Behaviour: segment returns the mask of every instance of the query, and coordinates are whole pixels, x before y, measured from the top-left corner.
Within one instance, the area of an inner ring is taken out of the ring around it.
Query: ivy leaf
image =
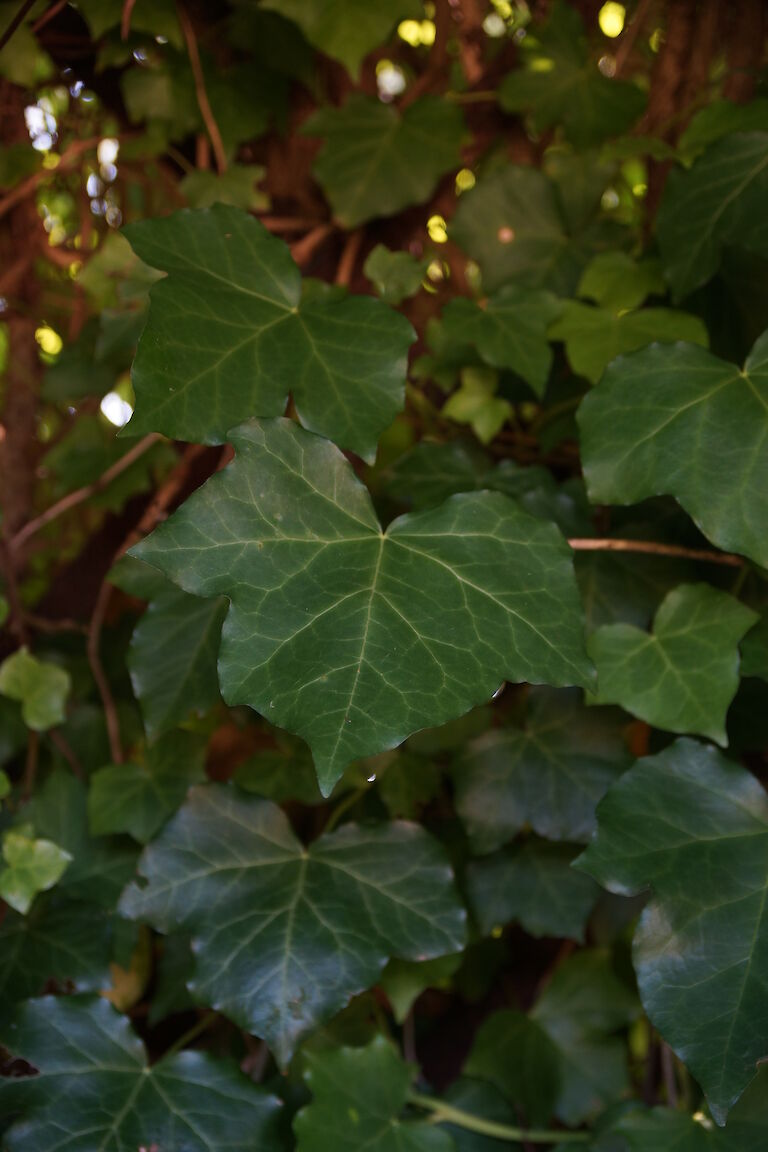
[[[678,149],[685,157],[693,157],[723,137],[732,134],[750,132],[768,132],[768,100],[756,98],[745,104],[737,104],[725,99],[712,101],[694,114],[678,141]]]
[[[303,424],[372,461],[378,438],[403,405],[407,350],[415,335],[406,320],[375,299],[320,292],[301,293],[301,276],[286,246],[250,216],[234,208],[218,204],[210,209],[177,212],[166,218],[139,222],[124,229],[135,251],[147,263],[168,273],[151,291],[151,308],[132,371],[137,406],[128,428],[135,435],[159,430],[175,438],[208,443],[222,441],[230,428],[252,415],[281,416],[290,391]]]
[[[379,982],[391,1005],[396,1023],[401,1024],[405,1021],[417,998],[427,989],[433,987],[445,987],[461,965],[462,954],[459,953],[421,962],[414,962],[398,959],[389,960]]]
[[[9,911],[0,926],[0,996],[5,1004],[42,994],[51,981],[78,991],[96,991],[108,986],[113,930],[112,919],[98,906],[60,897],[56,890],[50,895],[37,898],[25,916]]]
[[[634,309],[642,305],[649,295],[666,295],[667,289],[659,260],[646,259],[639,262],[623,251],[616,250],[598,254],[586,268],[578,286],[578,296],[589,299],[617,314],[627,309]]]
[[[378,294],[386,304],[397,305],[404,299],[414,296],[419,290],[424,279],[429,261],[425,259],[418,260],[408,252],[390,250],[382,244],[377,244],[371,251],[366,259],[363,269],[366,276],[373,284]]]
[[[634,84],[605,77],[589,59],[583,22],[579,13],[562,1],[553,6],[548,22],[522,41],[523,68],[508,73],[499,86],[498,97],[502,108],[509,112],[529,111],[537,133],[562,123],[567,138],[578,148],[585,148],[606,138],[623,134],[642,113],[646,100],[644,93]]]
[[[714,144],[687,170],[675,170],[670,173],[656,223],[656,231],[667,278],[671,285],[674,297],[679,300],[710,279],[718,269],[725,246],[737,246],[764,256],[768,255],[768,229],[762,208],[768,193],[768,132],[734,133]]]
[[[324,137],[325,143],[314,165],[314,172],[330,203],[335,217],[344,228],[353,228],[373,218],[391,216],[405,208],[428,200],[442,175],[460,165],[460,147],[464,122],[460,107],[438,97],[426,97],[411,104],[403,112],[376,99],[357,94],[350,97],[342,108],[321,108],[304,123],[303,130],[307,135]]]
[[[478,439],[484,444],[491,443],[515,410],[510,402],[495,395],[498,385],[498,375],[488,368],[467,367],[462,369],[460,386],[449,398],[443,407],[442,414],[445,418],[471,426]]]
[[[729,594],[705,584],[684,584],[668,593],[657,612],[651,635],[631,625],[618,624],[601,627],[591,636],[587,646],[598,670],[597,702],[618,704],[647,723],[670,732],[704,735],[726,746],[725,715],[739,685],[739,642],[759,617]]]
[[[147,736],[154,739],[187,720],[192,713],[203,714],[215,705],[220,698],[216,664],[227,603],[223,598],[200,599],[183,592],[147,565],[141,565],[148,575],[142,580],[133,567],[141,562],[125,556],[110,574],[110,581],[130,594],[150,601],[147,609],[133,631],[127,661],[134,693],[140,705]]]
[[[28,912],[36,895],[51,888],[56,884],[71,861],[71,855],[49,840],[35,838],[31,830],[24,826],[17,829],[9,829],[3,834],[2,850],[3,866],[0,870],[0,898],[21,914]]]
[[[321,788],[326,796],[349,761],[394,747],[415,730],[454,718],[491,696],[503,679],[591,684],[591,667],[583,652],[581,614],[568,546],[554,526],[533,519],[505,497],[490,492],[457,496],[436,510],[401,517],[382,533],[367,492],[337,448],[285,420],[244,425],[229,436],[238,451],[233,464],[213,477],[133,552],[195,595],[228,595],[231,605],[224,627],[219,669],[222,692],[229,704],[248,703],[276,723],[305,738],[312,748]]]
[[[450,229],[450,237],[480,265],[485,290],[492,292],[511,280],[524,286],[548,289],[557,295],[568,296],[575,291],[584,268],[595,254],[609,247],[617,238],[616,230],[598,217],[600,196],[571,221],[559,188],[538,169],[510,164],[481,180],[460,198]]]
[[[377,4],[361,6],[353,0],[286,0],[266,0],[264,7],[279,13],[299,26],[309,42],[322,52],[343,64],[354,80],[358,79],[361,64],[365,56],[389,37],[398,22],[408,17],[421,18],[423,14],[421,5],[415,0],[377,0]]]
[[[57,665],[39,660],[23,647],[4,660],[0,667],[0,693],[21,703],[23,721],[33,731],[41,732],[61,723],[65,717],[65,703],[70,691],[71,681],[68,673]]]
[[[561,1084],[555,1113],[565,1123],[574,1125],[580,1123],[620,1096],[628,1084],[626,1050],[623,1037],[615,1034],[640,1014],[636,997],[613,971],[609,954],[599,949],[590,949],[571,955],[558,969],[529,1015],[547,1034],[558,1049],[561,1068]]]
[[[476,852],[490,852],[506,843],[528,823],[538,835],[557,840],[586,841],[595,827],[595,804],[630,762],[621,736],[625,721],[617,712],[583,707],[578,692],[556,692],[536,688],[530,692],[530,702],[524,727],[493,730],[474,740],[457,760],[454,772],[456,806]]]
[[[478,1031],[469,1057],[464,1067],[464,1075],[495,1085],[527,1119],[530,1124],[546,1123],[553,1114],[560,1088],[561,1074],[557,1049],[541,1027],[522,1013],[512,1010],[500,1010],[485,1019]]]
[[[283,1065],[301,1038],[376,980],[390,955],[423,960],[459,950],[464,943],[464,912],[455,896],[450,869],[441,847],[417,825],[397,823],[366,828],[349,824],[303,848],[292,832],[285,816],[274,804],[221,786],[193,788],[186,803],[142,855],[139,868],[148,885],[128,887],[121,900],[121,911],[131,918],[144,920],[163,932],[179,931],[193,935],[196,964],[193,994],[267,1041]]]
[[[143,1044],[131,1029],[126,1017],[118,1015],[105,1000],[68,997],[46,997],[20,1006],[14,1023],[4,1031],[3,1042],[15,1056],[22,1057],[38,1070],[35,1076],[5,1082],[0,1095],[6,1114],[21,1112],[4,1136],[7,1152],[97,1152],[109,1148],[182,1149],[189,1152],[250,1152],[255,1146],[267,1152],[278,1152],[281,1146],[275,1121],[279,1102],[242,1075],[233,1063],[217,1060],[203,1052],[183,1051],[149,1065]]]
[[[248,211],[264,210],[269,204],[267,195],[256,188],[265,175],[265,169],[258,165],[234,165],[230,166],[225,173],[217,173],[206,171],[193,171],[183,178],[179,185],[180,190],[187,201],[193,208],[207,208],[219,203],[230,205]]]
[[[524,844],[471,862],[468,867],[466,881],[469,900],[482,933],[487,936],[496,928],[515,920],[530,936],[568,938],[583,943],[585,924],[598,896],[598,888],[584,875],[571,869],[570,864],[576,852],[572,845],[528,839]]]
[[[634,964],[643,1004],[649,1017],[703,1087],[719,1124],[755,1074],[757,1061],[765,1057],[765,987],[768,980],[766,906],[768,887],[768,799],[762,787],[750,774],[712,748],[681,738],[659,755],[640,760],[611,790],[598,808],[598,833],[578,863],[604,887],[622,894],[637,893],[650,886],[654,896],[641,917],[634,944]]]
[[[547,326],[562,310],[562,304],[548,292],[524,289],[515,285],[507,285],[480,305],[467,299],[456,298],[448,302],[442,313],[443,325],[451,343],[474,345],[484,361],[493,367],[511,369],[527,382],[538,397],[543,396],[552,362],[552,353],[547,340]]]
[[[349,1048],[309,1050],[305,1053],[305,1082],[312,1092],[312,1101],[296,1115],[293,1126],[297,1141],[297,1152],[357,1152],[364,1147],[367,1152],[451,1152],[454,1144],[449,1134],[426,1121],[402,1121],[398,1118],[405,1107],[414,1070],[401,1059],[388,1041],[379,1035],[366,1048]]]
[[[146,763],[127,763],[110,765],[95,772],[92,777],[88,797],[88,808],[90,829],[94,836],[125,832],[141,843],[146,843],[181,804],[189,787],[204,780],[205,743],[192,733],[177,731],[168,734],[146,750]]]
[[[707,329],[699,317],[669,309],[656,308],[625,312],[618,315],[607,309],[595,307],[576,301],[566,301],[563,314],[549,326],[548,339],[564,342],[569,362],[574,371],[596,384],[600,379],[606,366],[619,355],[634,351],[654,342],[664,344],[685,341],[706,347],[708,343]]]
[[[753,628],[749,631],[740,645],[741,655],[740,674],[744,677],[757,677],[768,681],[768,614],[764,613]]]
[[[591,503],[631,504],[661,493],[674,496],[708,539],[721,548],[742,553],[768,567],[768,332],[758,339],[742,371],[692,344],[649,348],[612,363],[598,386],[583,399],[578,413],[585,476]]]

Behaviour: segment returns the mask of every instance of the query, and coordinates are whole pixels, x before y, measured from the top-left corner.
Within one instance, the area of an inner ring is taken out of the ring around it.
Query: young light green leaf
[[[528,287],[545,288],[564,297],[575,291],[584,268],[592,257],[617,239],[615,230],[599,218],[600,195],[587,198],[587,207],[570,220],[560,189],[538,169],[510,164],[489,175],[461,197],[450,227],[450,237],[480,265],[485,289],[491,293],[510,280]]]
[[[649,1017],[705,1090],[713,1113],[720,1124],[755,1073],[757,1062],[766,1056],[766,987],[768,983],[768,930],[765,912],[768,896],[768,796],[753,776],[712,748],[682,738],[658,755],[640,760],[610,791],[598,808],[598,833],[579,861],[581,867],[611,891],[630,895],[651,887],[654,895],[641,917],[634,944],[634,964],[643,1004]]]
[[[65,717],[65,704],[70,691],[71,681],[68,673],[57,665],[39,660],[23,647],[4,660],[0,668],[0,693],[21,703],[23,719],[27,726],[34,731],[44,731],[62,722]]]
[[[168,734],[146,750],[144,763],[127,763],[110,765],[95,772],[91,779],[88,797],[89,822],[91,833],[96,836],[125,832],[141,843],[146,843],[181,804],[189,787],[205,779],[205,743],[191,733],[177,731]]]
[[[384,244],[377,244],[367,256],[363,269],[365,275],[373,284],[378,294],[385,303],[397,305],[404,299],[414,296],[419,290],[424,279],[429,261],[425,259],[418,260],[408,252],[389,250]]]
[[[294,1119],[294,1130],[297,1140],[297,1152],[357,1152],[364,1148],[368,1152],[452,1152],[453,1143],[449,1134],[425,1121],[400,1119],[413,1077],[413,1069],[401,1059],[388,1040],[379,1035],[365,1048],[349,1048],[310,1050],[304,1056],[305,1068],[304,1079],[312,1094],[312,1101],[301,1110]]]
[[[403,112],[376,99],[358,94],[351,97],[341,109],[327,107],[315,112],[303,126],[305,134],[324,137],[325,143],[314,165],[314,172],[330,203],[335,217],[346,228],[353,228],[373,218],[391,216],[411,205],[422,203],[430,197],[442,175],[460,165],[460,148],[464,122],[460,108],[438,97],[426,97],[410,105]]]
[[[49,840],[35,838],[31,828],[22,826],[17,829],[9,829],[3,834],[2,855],[4,865],[0,870],[0,897],[11,907],[21,914],[27,914],[37,893],[50,889],[56,884],[71,861],[70,854]]]
[[[547,341],[547,326],[561,313],[563,305],[550,293],[508,285],[489,297],[482,305],[463,298],[453,298],[443,309],[442,318],[445,332],[452,345],[474,345],[484,361],[493,367],[511,369],[528,383],[537,396],[542,397],[547,383],[553,355]]]
[[[632,504],[661,493],[674,496],[703,532],[717,547],[745,554],[764,566],[768,565],[768,335],[759,337],[742,371],[694,345],[653,346],[618,360],[607,369],[599,385],[584,398],[577,414],[587,486],[592,503]]]
[[[179,931],[193,935],[196,960],[193,994],[266,1040],[284,1065],[300,1039],[376,979],[390,955],[423,960],[459,950],[464,942],[464,912],[456,897],[447,860],[439,844],[415,824],[394,824],[366,827],[349,824],[303,848],[292,832],[284,814],[274,804],[220,785],[192,789],[186,803],[141,857],[139,868],[147,886],[131,885],[119,905],[126,916],[146,921],[162,932]]]
[[[529,111],[538,133],[562,123],[566,137],[578,148],[585,148],[606,138],[623,134],[641,114],[646,102],[645,94],[635,84],[606,77],[589,58],[588,47],[580,14],[562,0],[558,0],[551,10],[546,25],[532,29],[534,34],[521,41],[524,67],[508,73],[499,86],[498,97],[502,108],[508,112]]]
[[[732,245],[766,256],[768,252],[768,229],[762,207],[768,194],[768,133],[762,132],[733,133],[714,144],[687,170],[677,170],[670,173],[656,221],[656,231],[667,278],[677,301],[713,277],[719,266],[723,248]]]
[[[649,295],[666,295],[667,286],[662,273],[660,262],[656,259],[637,261],[627,253],[618,250],[597,254],[586,268],[578,286],[578,297],[593,300],[596,304],[617,314],[627,309],[634,309],[642,305]]]
[[[174,1054],[149,1065],[144,1045],[130,1027],[126,1017],[118,1015],[104,999],[47,997],[21,1005],[12,1023],[3,1029],[2,1041],[12,1053],[33,1065],[38,1075],[3,1082],[0,1102],[7,1117],[15,1117],[4,1139],[8,1152],[104,1152],[108,1149],[162,1149],[197,1152],[278,1152],[282,1146],[275,1118],[280,1102],[245,1077],[232,1062],[215,1059],[206,1053],[189,1051]]]
[[[177,212],[169,217],[132,224],[124,230],[138,256],[169,275],[152,288],[150,312],[132,371],[137,407],[128,428],[131,435],[159,431],[176,438],[209,443],[222,441],[230,428],[252,415],[280,416],[290,391],[302,423],[372,461],[378,438],[403,405],[407,350],[415,335],[405,319],[375,299],[325,292],[302,293],[300,274],[287,247],[252,217],[232,207],[217,205],[210,209]]]
[[[528,712],[523,728],[496,729],[477,738],[458,759],[454,771],[456,805],[476,852],[491,852],[515,836],[527,823],[541,836],[557,840],[586,841],[595,827],[595,804],[630,762],[622,736],[625,720],[616,711],[584,708],[578,692],[557,692],[535,688],[530,692]]]
[[[570,365],[576,373],[597,384],[608,364],[617,357],[653,343],[668,344],[681,341],[708,346],[708,335],[706,327],[698,317],[669,309],[655,308],[624,312],[619,315],[608,309],[595,307],[576,301],[566,301],[563,314],[551,324],[548,330],[548,339],[563,342]]]
[[[448,399],[442,408],[442,416],[461,424],[469,425],[481,443],[488,444],[494,439],[514,411],[512,404],[506,399],[496,396],[499,375],[491,369],[483,367],[466,367],[461,370],[459,387]]]
[[[389,37],[398,22],[408,17],[419,19],[423,16],[423,9],[418,0],[379,0],[374,4],[360,5],[354,0],[282,0],[266,0],[263,7],[279,13],[299,26],[309,42],[322,52],[343,64],[354,80],[358,79],[361,64],[365,56]]]
[[[482,933],[486,935],[512,921],[517,921],[529,935],[536,937],[548,936],[583,941],[586,921],[596,901],[599,890],[589,878],[569,867],[577,851],[572,845],[542,841],[531,838],[521,845],[471,862],[467,868],[466,883],[470,904]]]
[[[739,642],[758,619],[757,614],[726,593],[705,584],[682,585],[668,593],[657,612],[651,635],[631,625],[617,624],[598,628],[589,639],[588,648],[598,670],[597,702],[619,704],[636,717],[667,731],[707,736],[723,746],[727,745],[726,713],[739,685]]]

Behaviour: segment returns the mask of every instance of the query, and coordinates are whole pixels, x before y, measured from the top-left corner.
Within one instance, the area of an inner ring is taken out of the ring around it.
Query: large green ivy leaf
[[[548,292],[525,289],[515,285],[508,285],[480,304],[459,297],[449,301],[442,313],[444,331],[451,344],[473,344],[484,361],[493,367],[511,369],[524,379],[540,398],[544,393],[552,361],[552,352],[547,340],[547,326],[561,312],[563,305]]]
[[[166,218],[139,222],[124,229],[136,253],[150,265],[169,274],[152,288],[149,319],[141,338],[133,370],[136,408],[128,429],[132,435],[158,430],[176,438],[210,443],[222,441],[230,428],[252,415],[280,416],[291,392],[300,419],[308,427],[371,460],[375,454],[377,438],[403,405],[407,350],[414,337],[409,322],[376,299],[318,290],[302,293],[301,277],[286,245],[252,217],[232,207],[217,205],[210,209],[177,212]]]
[[[361,5],[355,0],[265,0],[264,6],[295,22],[299,26],[309,42],[322,52],[344,64],[353,79],[358,78],[361,63],[366,55],[381,44],[393,31],[396,24],[406,17],[420,18],[423,14],[421,4],[416,0],[379,0],[374,4]]]
[[[234,1064],[215,1059],[206,1053],[186,1051],[149,1064],[144,1046],[129,1026],[127,1018],[117,1015],[106,1000],[46,997],[21,1006],[12,1025],[4,1028],[2,1039],[11,1052],[36,1067],[37,1075],[4,1082],[0,1092],[0,1109],[14,1120],[3,1141],[9,1152],[120,1152],[124,1149],[156,1149],[195,1152],[250,1152],[257,1147],[265,1152],[278,1152],[281,1146],[275,1121],[280,1102],[242,1075]]]
[[[233,464],[216,475],[134,551],[192,594],[226,594],[232,603],[224,627],[219,666],[222,693],[229,704],[248,703],[274,722],[305,738],[312,748],[322,790],[327,794],[350,760],[384,751],[420,728],[452,719],[493,694],[503,679],[590,685],[592,669],[583,653],[583,627],[569,550],[555,526],[533,519],[502,495],[484,492],[457,496],[437,509],[400,517],[382,533],[367,493],[337,448],[285,420],[244,425],[230,435],[238,453]]]
[[[629,762],[622,735],[625,722],[615,711],[583,707],[578,692],[566,693],[540,689],[532,690],[524,727],[493,730],[473,741],[458,759],[454,771],[456,805],[476,852],[491,852],[516,835],[527,824],[541,836],[556,840],[587,841],[595,825],[594,807]]]
[[[352,228],[372,218],[392,215],[411,205],[422,203],[430,197],[442,175],[460,165],[460,149],[463,127],[463,116],[458,106],[437,97],[426,97],[410,105],[402,112],[378,100],[354,94],[341,109],[323,108],[313,114],[303,127],[305,134],[324,137],[325,143],[314,165],[314,172],[330,203],[335,217],[345,228]]]
[[[143,854],[139,868],[148,885],[127,888],[120,907],[130,917],[146,920],[161,931],[193,933],[196,966],[192,992],[267,1041],[284,1064],[299,1040],[318,1023],[330,1017],[377,978],[390,954],[420,960],[459,950],[464,942],[464,914],[453,889],[451,872],[441,847],[418,826],[405,823],[366,827],[348,824],[303,849],[281,810],[271,803],[219,785],[192,789],[188,801]]]
[[[562,315],[551,324],[548,331],[549,339],[564,342],[568,359],[574,371],[596,384],[607,365],[619,355],[634,351],[654,342],[664,344],[685,341],[706,347],[708,343],[707,329],[698,317],[671,309],[655,308],[624,312],[618,315],[609,309],[596,307],[577,301],[566,301]]]
[[[687,170],[677,170],[670,173],[657,219],[656,229],[666,274],[676,299],[684,297],[712,277],[718,269],[724,246],[737,246],[768,256],[768,229],[763,208],[768,191],[768,133],[754,132],[730,135],[714,144]]]
[[[694,345],[682,344],[671,347],[650,347],[614,362],[606,371],[599,385],[585,397],[578,412],[585,476],[592,503],[631,504],[661,493],[674,496],[703,532],[717,547],[745,554],[764,566],[768,564],[768,336],[767,332],[757,341],[742,371]]]
[[[598,671],[597,702],[620,704],[627,711],[654,726],[671,732],[700,734],[727,746],[726,713],[739,685],[739,642],[759,617],[733,597],[706,584],[690,584],[677,587],[666,596],[655,617],[651,634],[631,625],[618,624],[599,627],[592,635],[587,646]]]
[[[516,920],[526,932],[535,937],[547,936],[569,938],[583,943],[586,921],[597,899],[598,889],[585,875],[569,867],[576,851],[572,845],[529,839],[523,844],[471,862],[467,869],[466,882],[470,904],[482,933],[486,935],[509,922]]]
[[[88,800],[89,825],[92,833],[98,835],[126,832],[139,842],[146,843],[182,802],[189,787],[204,780],[205,743],[192,733],[177,731],[168,734],[147,749],[143,763],[126,763],[109,765],[96,771],[91,778]]]
[[[598,809],[599,832],[580,860],[581,866],[609,890],[626,894],[652,887],[653,898],[641,917],[634,944],[634,963],[643,1004],[652,1021],[705,1089],[713,1112],[720,1124],[755,1072],[758,1061],[767,1055],[768,931],[766,913],[768,886],[768,796],[754,777],[710,747],[683,738],[658,755],[641,760],[609,792]]]
[[[293,1119],[298,1152],[359,1152],[362,1148],[369,1152],[451,1152],[453,1142],[449,1134],[425,1121],[400,1120],[415,1071],[401,1059],[388,1040],[378,1035],[367,1047],[309,1050],[304,1057],[305,1068],[304,1079],[312,1094],[312,1100]]]
[[[44,731],[62,722],[65,716],[65,704],[71,688],[71,680],[67,671],[53,663],[39,660],[23,647],[4,660],[0,667],[0,694],[21,703],[22,716],[27,726],[35,731]]]
[[[545,288],[566,297],[575,291],[583,270],[593,256],[617,239],[617,232],[599,218],[600,189],[595,200],[589,195],[587,206],[573,217],[559,187],[538,169],[510,164],[489,175],[461,197],[450,227],[450,237],[480,265],[485,290],[494,291],[510,279],[529,287]]]
[[[55,892],[50,896],[39,897],[26,916],[9,911],[0,926],[0,999],[4,1004],[42,994],[51,981],[78,991],[95,991],[109,986],[109,961],[111,957],[112,921],[99,906],[62,898]]]
[[[529,1124],[547,1123],[554,1111],[561,1083],[561,1072],[557,1048],[544,1030],[524,1014],[514,1010],[501,1010],[487,1017],[477,1032],[471,1052],[463,1070],[465,1075],[492,1084],[499,1089],[524,1116]]]
[[[534,27],[522,42],[523,68],[512,71],[501,81],[497,96],[503,109],[510,112],[529,111],[536,130],[540,132],[562,123],[567,138],[580,149],[626,131],[642,112],[647,97],[635,84],[609,78],[601,73],[595,63],[590,62],[582,18],[576,10],[561,0],[554,5],[544,27]]]

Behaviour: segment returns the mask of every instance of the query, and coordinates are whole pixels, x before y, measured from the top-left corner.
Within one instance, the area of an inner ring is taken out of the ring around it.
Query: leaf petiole
[[[532,1143],[584,1143],[590,1139],[590,1134],[586,1132],[573,1132],[549,1130],[525,1129],[487,1120],[456,1107],[438,1098],[411,1092],[407,1098],[408,1103],[434,1113],[434,1121],[452,1123],[467,1130],[501,1140]]]

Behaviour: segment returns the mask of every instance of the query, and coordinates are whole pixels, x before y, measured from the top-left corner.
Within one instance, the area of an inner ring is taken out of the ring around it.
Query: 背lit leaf
[[[2,837],[2,864],[0,868],[0,897],[12,908],[22,914],[26,914],[38,893],[50,889],[56,884],[71,861],[70,854],[51,841],[34,837],[31,827],[22,826],[16,829],[8,829]]]
[[[321,787],[327,794],[350,760],[390,749],[419,728],[446,722],[491,696],[503,679],[590,685],[592,670],[583,652],[583,629],[569,549],[556,528],[531,517],[503,495],[485,492],[456,496],[437,509],[400,517],[382,533],[367,492],[336,447],[286,420],[249,423],[230,435],[237,452],[234,463],[216,475],[133,552],[195,595],[228,595],[231,605],[224,627],[218,674],[226,701],[251,704],[271,721],[305,738],[312,748]]]
[[[23,647],[4,660],[0,667],[0,694],[20,702],[23,720],[32,731],[44,731],[64,721],[66,701],[71,687],[70,675],[64,669],[53,663],[39,660]]]
[[[191,989],[196,998],[213,1005],[268,1042],[284,1064],[301,1038],[376,979],[390,955],[420,960],[459,950],[464,943],[464,914],[453,888],[451,872],[442,849],[425,831],[413,824],[362,826],[348,824],[304,848],[293,833],[283,812],[270,802],[221,786],[193,788],[186,803],[145,851],[138,867],[147,884],[128,887],[119,906],[126,916],[146,921],[162,932],[182,932],[194,936],[195,974]]]
[[[290,391],[300,419],[307,427],[372,460],[378,437],[403,405],[407,350],[414,336],[408,322],[378,300],[328,292],[302,292],[301,276],[286,245],[250,216],[233,207],[217,205],[209,209],[179,211],[166,218],[137,222],[124,230],[134,249],[147,263],[169,274],[152,288],[149,318],[140,341],[132,375],[137,405],[128,429],[132,435],[160,430],[177,439],[220,443],[230,428],[251,416],[281,416]]]
[[[755,1073],[757,1062],[766,1056],[766,987],[768,983],[768,935],[765,912],[768,895],[768,797],[755,778],[713,748],[681,738],[659,755],[642,759],[607,793],[598,810],[598,833],[581,858],[579,864],[605,888],[627,895],[651,887],[653,895],[635,935],[634,960],[642,1002],[651,1020],[705,1090],[713,1113],[720,1124]]]
[[[578,285],[578,295],[618,314],[626,309],[639,308],[649,295],[666,295],[667,286],[662,273],[660,262],[656,259],[636,260],[626,252],[615,250],[598,254],[586,268]]]
[[[633,504],[655,495],[673,495],[706,536],[720,548],[743,553],[762,565],[768,565],[768,332],[755,343],[742,371],[694,345],[654,346],[620,359],[609,367],[598,386],[585,397],[578,412],[584,472],[592,503]]]

